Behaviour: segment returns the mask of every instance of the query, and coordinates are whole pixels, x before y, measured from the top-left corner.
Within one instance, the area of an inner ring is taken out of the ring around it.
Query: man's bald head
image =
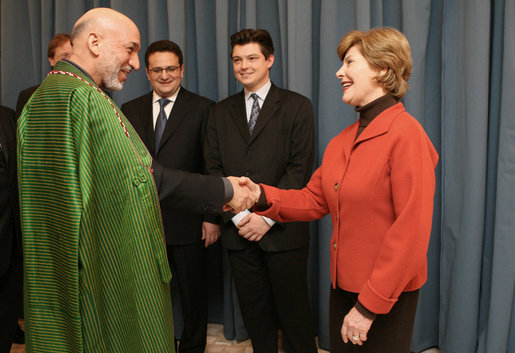
[[[140,48],[140,35],[137,27],[132,20],[119,12],[109,8],[95,8],[82,15],[74,26],[71,35],[73,50],[70,60],[83,68],[102,89],[120,90],[130,70],[139,70],[139,60],[137,54]]]
[[[90,30],[101,32],[105,31],[120,30],[123,26],[132,27],[131,29],[137,29],[137,27],[132,20],[123,14],[115,10],[108,8],[94,8],[87,12],[77,20],[72,30],[71,37],[72,44],[74,44],[76,40],[87,35]]]

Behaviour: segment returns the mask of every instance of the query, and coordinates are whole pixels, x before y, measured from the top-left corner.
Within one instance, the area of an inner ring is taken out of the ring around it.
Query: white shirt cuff
[[[238,228],[238,225],[241,221],[246,215],[250,214],[250,211],[248,210],[246,210],[239,213],[232,217],[232,221],[237,228]]]
[[[238,225],[241,221],[246,215],[250,214],[250,212],[248,209],[237,214],[231,218],[232,221],[237,228],[238,228]],[[276,222],[276,221],[272,219],[267,217],[261,216],[269,225],[271,228]]]
[[[261,216],[270,226],[271,228],[276,222],[276,221],[272,219],[267,217]]]

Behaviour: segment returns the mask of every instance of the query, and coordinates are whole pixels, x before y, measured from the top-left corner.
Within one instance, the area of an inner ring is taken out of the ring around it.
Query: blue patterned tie
[[[258,99],[259,98],[257,94],[256,93],[252,93],[250,97],[254,99],[254,102],[253,102],[249,120],[248,125],[250,134],[252,134],[252,132],[255,126],[260,110]]]
[[[155,152],[157,153],[158,147],[159,149],[159,144],[163,133],[167,122],[167,118],[166,113],[164,109],[167,104],[171,102],[170,100],[165,98],[161,98],[160,100],[159,98],[160,107],[160,111],[156,122],[155,129]]]

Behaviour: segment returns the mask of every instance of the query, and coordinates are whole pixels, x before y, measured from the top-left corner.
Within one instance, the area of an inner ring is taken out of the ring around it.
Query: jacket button
[[[335,191],[337,191],[339,186],[339,185],[337,182],[334,186]]]
[[[335,241],[333,244],[333,248],[336,249],[337,248],[337,244]]]

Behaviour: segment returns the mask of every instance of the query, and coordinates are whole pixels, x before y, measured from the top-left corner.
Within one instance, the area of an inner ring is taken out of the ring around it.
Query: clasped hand
[[[258,201],[260,194],[260,190],[259,185],[252,182],[249,178],[243,177],[231,177],[231,176],[227,178],[231,183],[233,187],[233,197],[230,202],[223,206],[224,211],[231,211],[237,213],[250,208]]]
[[[271,227],[262,217],[254,213],[249,213],[239,222],[238,226],[239,232],[238,230],[239,235],[246,239],[250,241],[260,241],[263,236],[268,232]]]

